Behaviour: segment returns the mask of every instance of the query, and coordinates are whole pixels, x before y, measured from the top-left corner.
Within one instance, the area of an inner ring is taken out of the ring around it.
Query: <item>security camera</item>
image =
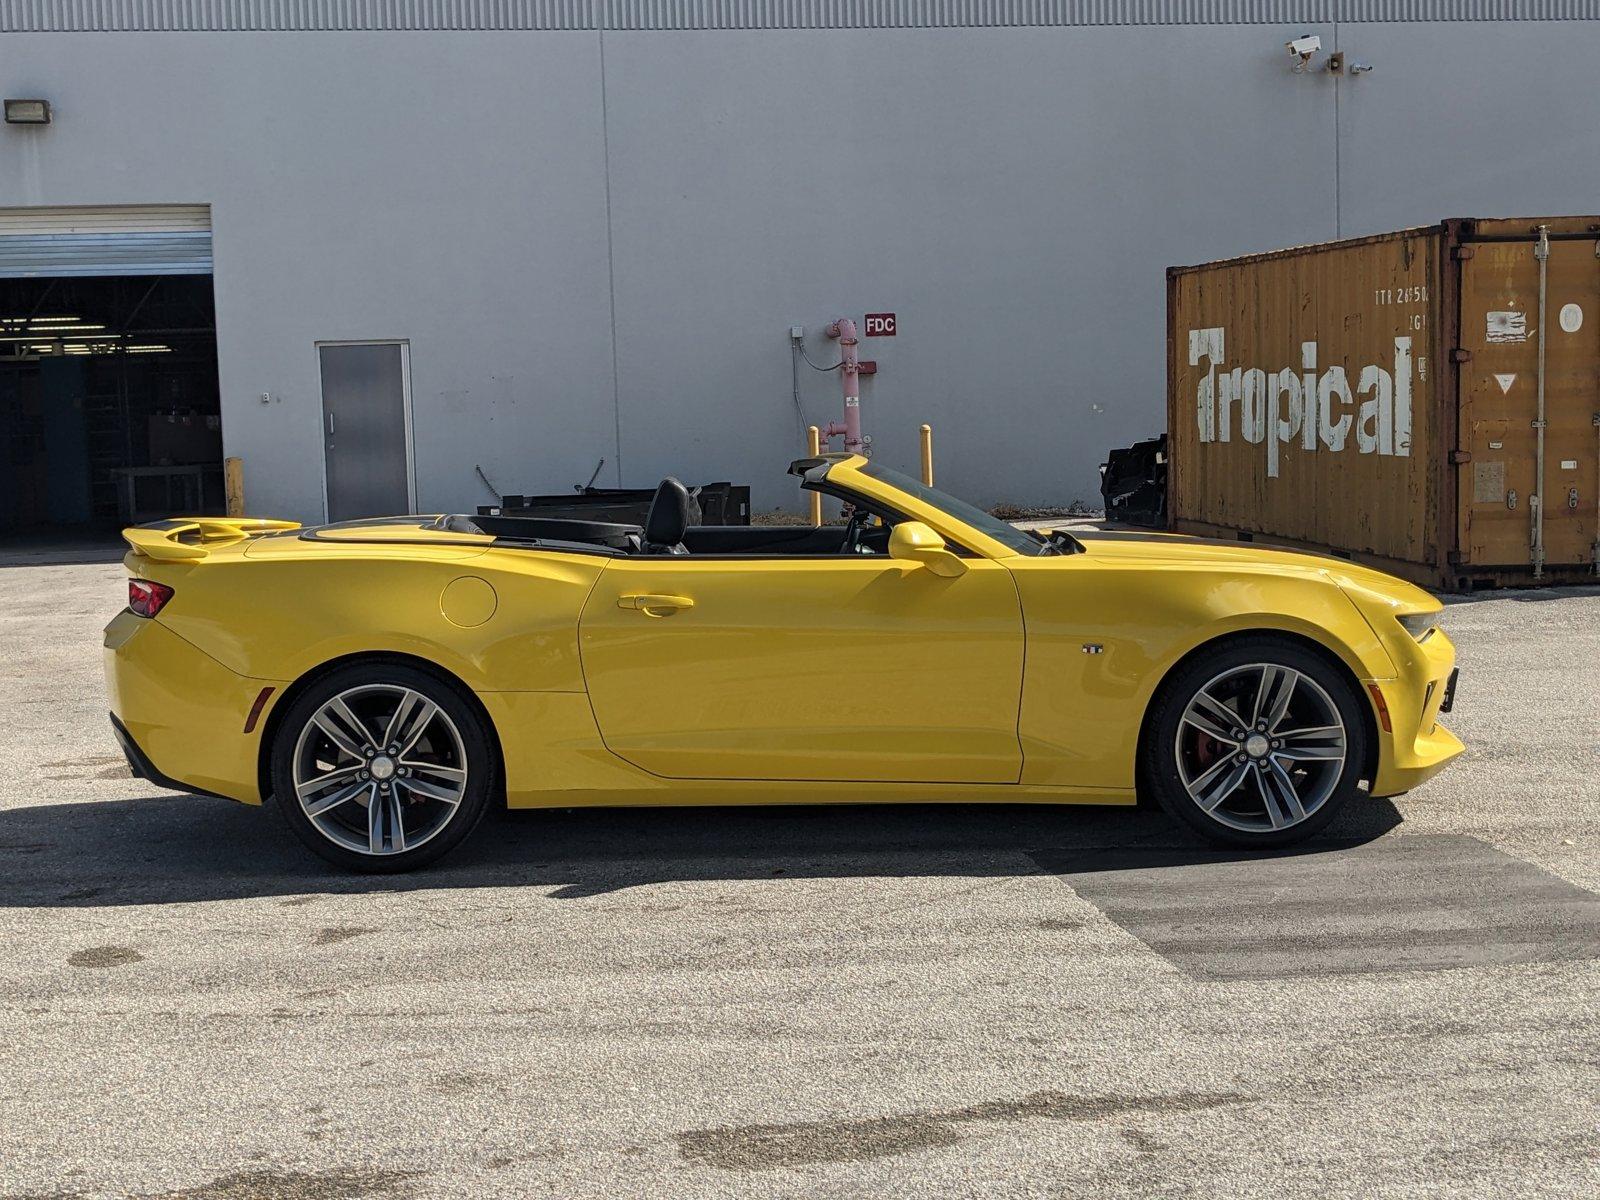
[[[1303,35],[1287,42],[1286,46],[1291,56],[1297,60],[1294,69],[1298,72],[1304,71],[1313,56],[1321,50],[1321,41],[1318,35]]]

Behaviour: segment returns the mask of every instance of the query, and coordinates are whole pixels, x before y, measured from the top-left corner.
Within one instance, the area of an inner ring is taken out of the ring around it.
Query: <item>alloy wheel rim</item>
[[[347,689],[322,704],[302,728],[293,753],[292,779],[298,804],[314,829],[334,844],[363,855],[387,857],[419,848],[448,827],[465,797],[468,774],[465,746],[455,722],[433,701],[417,690],[400,685],[373,684]]]
[[[1179,777],[1191,800],[1209,817],[1230,828],[1246,832],[1275,832],[1302,824],[1322,809],[1337,787],[1344,770],[1348,741],[1344,721],[1328,692],[1309,675],[1281,664],[1261,663],[1236,667],[1217,675],[1198,690],[1183,711],[1174,743]]]

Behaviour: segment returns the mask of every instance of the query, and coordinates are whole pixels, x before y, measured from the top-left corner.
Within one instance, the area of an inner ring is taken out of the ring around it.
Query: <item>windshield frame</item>
[[[893,469],[875,464],[856,454],[827,454],[791,463],[790,472],[801,477],[805,488],[860,496],[866,504],[889,505],[909,518],[929,524],[943,535],[989,558],[1049,556],[1072,552],[1055,541],[1018,528],[969,503]]]

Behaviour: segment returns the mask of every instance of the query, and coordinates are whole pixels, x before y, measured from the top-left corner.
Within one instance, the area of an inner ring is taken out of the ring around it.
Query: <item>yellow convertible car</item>
[[[465,839],[490,806],[984,801],[1131,805],[1144,794],[1202,837],[1248,847],[1276,847],[1316,833],[1352,797],[1401,794],[1434,774],[1463,748],[1437,721],[1454,696],[1454,649],[1436,624],[1439,602],[1408,584],[1340,559],[1157,534],[1033,534],[857,455],[824,455],[791,464],[804,486],[842,500],[848,521],[819,527],[698,527],[692,497],[677,480],[662,481],[644,526],[521,517],[408,516],[302,528],[288,521],[180,518],[128,530],[129,605],[104,632],[113,727],[136,775],[159,785],[257,804],[271,796],[292,829],[316,853],[355,870],[400,871],[434,860]]]

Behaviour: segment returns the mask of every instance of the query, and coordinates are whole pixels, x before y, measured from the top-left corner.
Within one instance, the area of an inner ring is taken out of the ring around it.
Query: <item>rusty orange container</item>
[[[1450,590],[1499,585],[1595,580],[1600,558],[1600,217],[1462,220],[1375,236],[1168,270],[1169,521],[1174,530],[1317,548],[1363,561],[1425,585]]]

